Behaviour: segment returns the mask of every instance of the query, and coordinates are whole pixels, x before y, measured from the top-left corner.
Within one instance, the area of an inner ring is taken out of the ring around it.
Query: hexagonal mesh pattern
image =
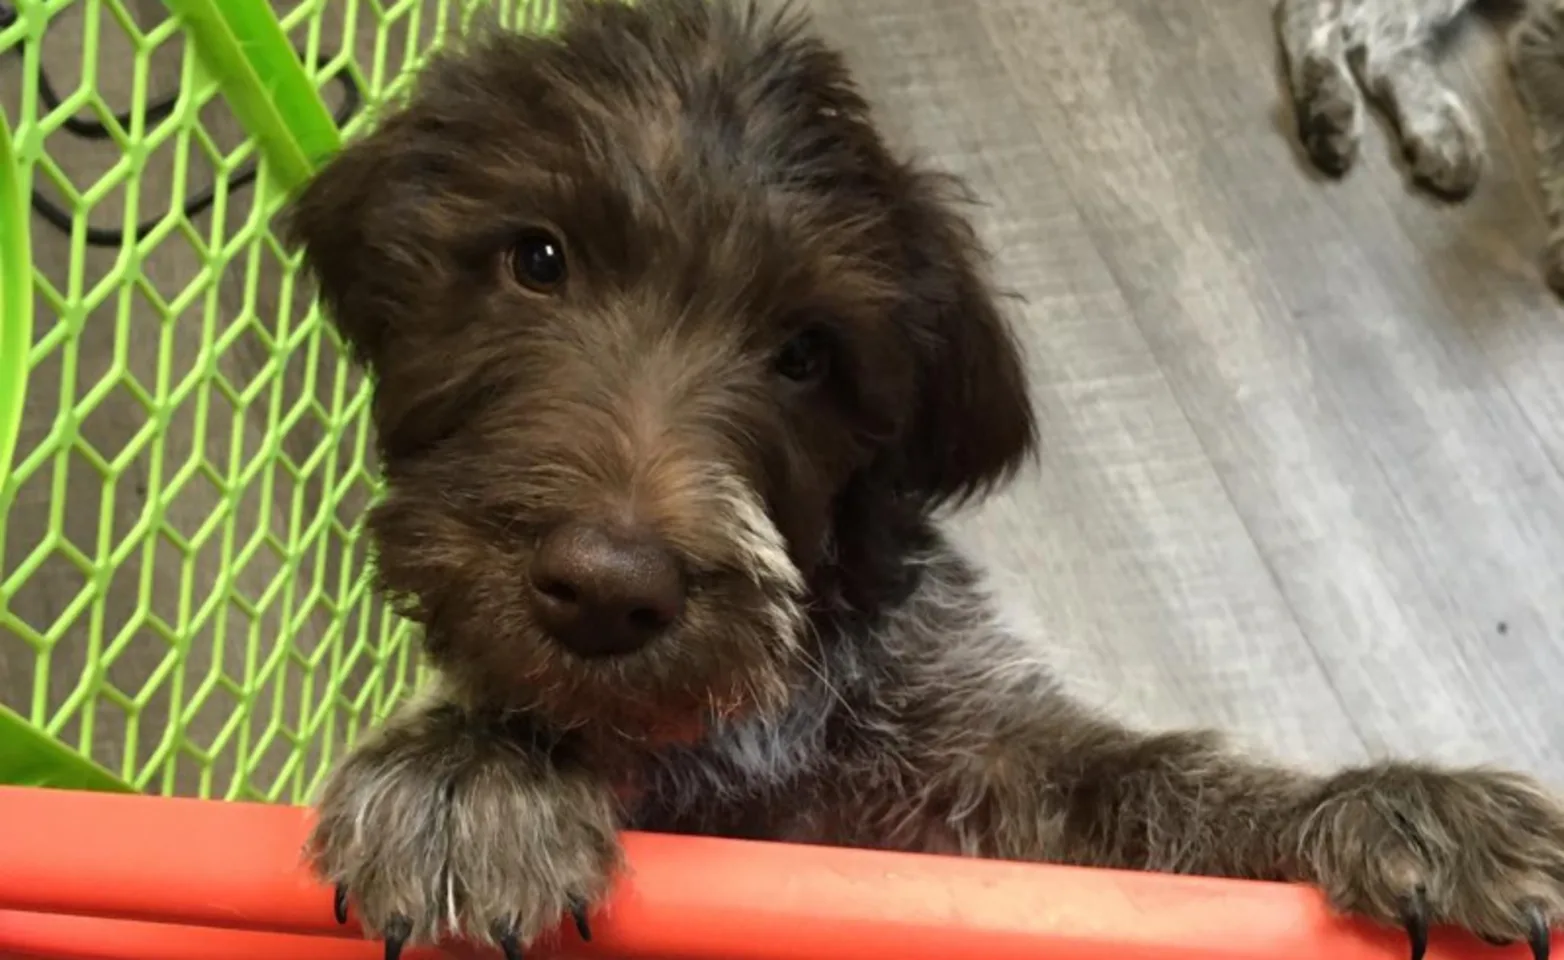
[[[365,389],[271,228],[285,197],[183,23],[156,0],[24,0],[0,5],[0,97],[23,190],[34,193],[30,218],[32,322],[22,339],[28,376],[15,452],[0,490],[0,702],[35,728],[141,791],[299,803],[313,790],[335,754],[404,694],[418,673],[408,631],[371,593],[360,520],[376,489]],[[354,88],[370,109],[398,95],[426,56],[478,11],[514,27],[542,27],[552,19],[551,4],[516,0],[308,0],[272,7],[328,108],[339,109]],[[347,130],[352,136],[374,113],[360,108]]]

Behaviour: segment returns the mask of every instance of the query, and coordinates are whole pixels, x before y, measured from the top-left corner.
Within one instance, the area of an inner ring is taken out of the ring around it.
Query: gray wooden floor
[[[1300,164],[1289,134],[1265,0],[814,0],[824,27],[846,47],[895,139],[967,178],[987,204],[975,211],[1023,329],[1046,441],[1041,465],[993,503],[960,521],[960,529],[1082,693],[1146,724],[1218,724],[1248,744],[1303,763],[1329,764],[1389,753],[1514,764],[1564,786],[1564,311],[1542,288],[1533,259],[1543,237],[1526,142],[1494,37],[1480,25],[1457,39],[1447,71],[1473,99],[1494,151],[1482,188],[1466,205],[1442,206],[1406,191],[1381,131],[1372,128],[1360,168],[1342,184],[1323,183]]]
[[[1564,313],[1542,288],[1533,260],[1542,235],[1528,151],[1495,33],[1479,24],[1458,38],[1447,71],[1480,111],[1495,157],[1481,191],[1463,207],[1440,206],[1407,191],[1381,131],[1372,128],[1360,170],[1339,185],[1309,175],[1292,147],[1266,0],[820,0],[822,20],[846,44],[893,131],[935,162],[966,176],[988,204],[976,213],[1006,282],[1026,299],[1014,312],[1028,345],[1047,447],[1040,468],[961,526],[1083,693],[1149,724],[1216,723],[1252,745],[1304,763],[1337,763],[1390,752],[1518,765],[1564,785]]]

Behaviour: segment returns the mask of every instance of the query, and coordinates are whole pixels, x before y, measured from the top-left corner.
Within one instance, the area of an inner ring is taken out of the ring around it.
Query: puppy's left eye
[[[565,281],[567,274],[564,246],[558,238],[544,230],[530,230],[519,236],[507,254],[507,267],[517,282],[528,289],[540,293],[551,293]]]
[[[802,384],[813,383],[823,379],[829,369],[831,347],[829,336],[819,328],[808,328],[796,334],[781,347],[773,359],[773,366],[777,374],[790,381]]]

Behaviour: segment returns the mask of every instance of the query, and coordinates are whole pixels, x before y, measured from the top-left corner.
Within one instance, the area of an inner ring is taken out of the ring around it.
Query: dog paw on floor
[[[1370,104],[1383,113],[1397,139],[1410,181],[1431,195],[1459,202],[1476,189],[1486,162],[1486,146],[1467,106],[1441,79],[1433,56],[1441,34],[1470,12],[1478,0],[1279,0],[1276,18],[1299,140],[1312,165],[1332,178],[1347,174],[1359,154],[1365,112]],[[1547,285],[1564,297],[1564,1],[1526,0],[1507,40],[1510,69],[1530,132],[1547,227],[1542,269]]]

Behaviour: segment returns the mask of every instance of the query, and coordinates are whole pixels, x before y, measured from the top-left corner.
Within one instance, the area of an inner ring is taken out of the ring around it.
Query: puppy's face
[[[375,416],[390,495],[371,517],[382,583],[427,630],[430,655],[476,698],[538,711],[558,723],[649,737],[712,714],[765,708],[782,701],[799,661],[809,586],[830,565],[844,491],[855,486],[925,507],[975,494],[1006,476],[1026,453],[1034,432],[1018,357],[980,276],[971,231],[947,209],[936,180],[890,158],[839,58],[792,18],[733,11],[703,0],[643,0],[633,8],[599,1],[577,5],[554,37],[493,36],[428,68],[409,103],[328,165],[296,201],[291,224],[338,328],[375,376]]]

